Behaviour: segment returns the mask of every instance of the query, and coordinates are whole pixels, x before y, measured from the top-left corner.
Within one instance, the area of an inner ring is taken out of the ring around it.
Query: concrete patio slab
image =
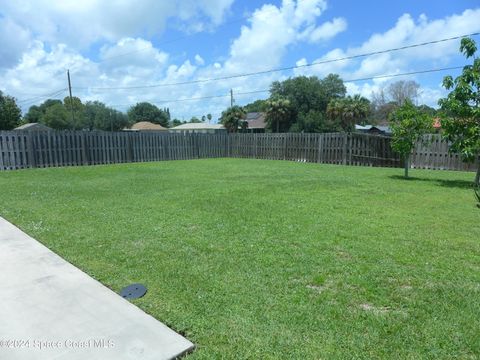
[[[88,359],[114,360],[173,359],[193,349],[193,344],[92,278],[5,220],[0,218],[0,359],[17,360],[49,360],[56,359],[80,360]]]

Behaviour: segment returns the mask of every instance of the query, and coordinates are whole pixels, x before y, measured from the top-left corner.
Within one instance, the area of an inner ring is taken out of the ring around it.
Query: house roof
[[[224,125],[219,124],[215,124],[197,123],[187,123],[171,128],[171,130],[216,130],[225,129]]]
[[[146,131],[168,131],[168,129],[158,124],[156,124],[146,121],[140,121],[142,122],[138,122],[133,125],[132,124],[131,130]]]
[[[364,125],[357,125],[356,123],[355,128],[355,130],[361,130],[366,131],[371,129],[372,127],[372,125],[368,125],[362,126]]]
[[[392,132],[390,127],[389,126],[375,125],[355,125],[355,130],[364,131],[373,131],[377,130],[386,134],[391,134]]]
[[[375,125],[377,126],[373,126],[367,131],[370,132],[374,131],[376,130],[383,133],[387,135],[391,135],[392,133],[391,127],[385,126]]]
[[[14,130],[20,130],[27,131],[25,130],[32,131],[48,131],[53,130],[53,129],[45,125],[38,123],[28,123],[26,124],[25,124],[15,128]]]
[[[248,128],[251,129],[264,129],[266,126],[265,117],[265,113],[259,112],[250,112],[252,113],[247,113],[246,118],[246,120],[248,124]]]
[[[256,119],[264,113],[258,112],[250,112],[246,114],[246,118],[247,122],[248,120],[252,120]]]

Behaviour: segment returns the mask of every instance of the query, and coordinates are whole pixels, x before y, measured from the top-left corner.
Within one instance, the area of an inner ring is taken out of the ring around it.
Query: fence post
[[[86,134],[87,133],[83,132],[81,134],[81,151],[83,163],[85,165],[89,165],[88,152],[87,147],[88,145],[86,139]]]
[[[27,138],[28,156],[29,164],[31,168],[36,168],[36,161],[34,145],[32,131],[31,133],[30,131],[26,133]]]
[[[352,158],[353,140],[353,136],[352,134],[348,134],[348,149],[350,150],[348,156],[348,165],[352,165]]]
[[[348,148],[347,146],[348,138],[348,134],[346,133],[344,133],[342,139],[343,137],[343,165],[346,165],[347,163],[347,152]]]
[[[322,133],[318,134],[319,139],[318,142],[318,163],[322,163],[323,161],[323,139],[324,135],[325,134]]]
[[[226,138],[227,142],[227,157],[231,158],[231,139],[230,139],[232,135],[229,133],[227,133],[227,140]]]
[[[193,133],[192,135],[194,143],[194,148],[196,152],[196,158],[198,159],[200,158],[199,143],[199,134],[197,133]]]
[[[128,163],[132,163],[133,161],[133,154],[132,139],[135,134],[133,133],[127,133],[127,150],[126,148],[127,161]]]

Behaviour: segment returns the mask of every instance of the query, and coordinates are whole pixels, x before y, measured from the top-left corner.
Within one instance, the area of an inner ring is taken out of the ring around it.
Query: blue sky
[[[173,2],[141,0],[135,2],[90,0],[53,2],[46,0],[0,0],[0,90],[15,96],[24,110],[34,104],[41,103],[48,96],[62,98],[66,95],[66,70],[70,68],[75,94],[84,101],[100,100],[123,111],[138,101],[150,101],[161,107],[169,107],[173,116],[186,119],[211,113],[216,117],[229,105],[228,91],[233,88],[237,103],[242,105],[259,98],[265,98],[269,93],[240,94],[268,88],[271,82],[297,75],[314,75],[322,77],[331,72],[339,73],[345,80],[461,65],[466,63],[458,54],[459,40],[349,61],[336,62],[301,69],[228,80],[172,86],[167,84],[215,78],[337,58],[446,38],[480,31],[480,3],[472,0],[448,1],[380,1],[288,0],[280,1],[186,0]],[[440,85],[442,77],[449,72],[347,83],[349,94],[360,93],[367,97],[396,80],[411,79],[421,83],[422,91],[418,102],[433,105],[445,94]],[[224,97],[200,100],[187,99],[219,95]],[[163,86],[142,88],[138,87],[159,84]]]

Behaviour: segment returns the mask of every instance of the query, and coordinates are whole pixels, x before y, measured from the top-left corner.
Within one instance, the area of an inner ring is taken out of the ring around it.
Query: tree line
[[[248,126],[244,124],[246,112],[262,112],[266,114],[267,130],[273,132],[305,132],[309,133],[322,132],[349,132],[354,130],[355,124],[385,125],[389,123],[390,115],[407,101],[414,103],[418,101],[420,85],[414,81],[398,81],[391,84],[387,87],[373,93],[370,100],[358,94],[351,96],[346,94],[346,88],[342,79],[336,74],[331,74],[324,78],[300,76],[281,81],[271,83],[269,99],[263,100],[257,100],[243,107],[237,106],[230,108],[223,112],[221,120],[228,130],[233,132],[240,131]],[[437,114],[437,109],[422,105],[417,107],[422,113],[426,113],[432,116]]]
[[[331,74],[324,78],[301,76],[271,83],[270,96],[267,100],[257,100],[243,107],[235,106],[224,111],[220,120],[230,132],[245,130],[248,125],[243,121],[247,112],[266,112],[267,131],[276,132],[324,132],[353,131],[356,123],[362,124],[366,123],[375,124],[385,122],[390,114],[407,100],[415,101],[420,86],[412,81],[400,81],[392,84],[385,90],[372,94],[372,101],[359,95],[347,96],[345,86],[339,75]],[[14,98],[0,93],[0,129],[9,130],[23,123],[41,123],[57,130],[93,130],[116,131],[126,128],[139,121],[148,121],[166,127],[174,127],[188,122],[197,123],[213,120],[211,114],[204,115],[199,118],[194,116],[188,120],[171,119],[169,107],[161,109],[148,102],[140,102],[133,106],[125,113],[112,108],[99,101],[88,101],[84,103],[77,97],[67,97],[62,100],[48,99],[41,104],[31,106],[23,118]],[[420,110],[434,114],[437,110],[422,105]]]
[[[32,105],[22,118],[22,113],[14,98],[0,92],[0,130],[11,130],[20,125],[28,123],[40,123],[56,130],[91,130],[118,131],[132,126],[135,122],[148,121],[166,128],[180,125],[189,122],[203,122],[212,120],[212,114],[203,115],[200,119],[193,117],[188,121],[183,121],[171,118],[169,107],[161,109],[155,105],[148,102],[141,102],[129,108],[126,113],[117,110],[99,101],[88,101],[84,103],[77,97],[66,97],[62,100],[56,99],[47,99],[41,105]]]

